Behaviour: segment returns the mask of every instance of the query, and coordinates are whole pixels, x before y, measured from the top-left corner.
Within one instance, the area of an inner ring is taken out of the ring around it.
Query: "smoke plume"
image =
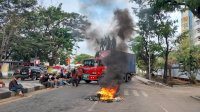
[[[109,55],[105,58],[103,60],[103,64],[107,65],[107,69],[105,73],[104,72],[104,76],[99,82],[101,87],[102,86],[110,86],[118,84],[120,84],[126,71],[128,63],[127,55],[128,54],[122,53],[127,51],[127,41],[132,37],[134,29],[134,26],[132,18],[129,13],[128,9],[119,9],[113,8],[116,4],[114,3],[121,1],[125,1],[123,0],[92,0],[89,2],[85,2],[87,3],[82,4],[82,7],[83,11],[89,15],[89,19],[91,19],[91,23],[87,31],[86,30],[86,34],[88,38],[88,44],[90,48],[94,48],[97,52],[100,51],[108,50],[110,51]],[[96,12],[96,7],[100,7],[104,9],[112,12],[109,16],[106,16],[110,18],[105,18],[104,14],[100,15],[99,17],[98,12],[97,14],[98,10]],[[99,19],[97,18],[100,17],[104,19],[105,19],[103,23],[102,21],[94,22],[93,19]],[[94,17],[94,16],[98,16],[95,18]]]
[[[134,26],[133,21],[127,9],[122,10],[118,9],[114,11],[114,20],[117,23],[113,30],[110,34],[111,35],[117,39],[115,40],[119,40],[118,44],[117,44],[116,48],[112,49],[111,50],[110,55],[106,57],[103,61],[103,62],[107,67],[107,71],[106,71],[104,76],[100,82],[100,85],[103,86],[111,86],[113,85],[120,84],[122,81],[126,72],[128,65],[128,59],[127,54],[126,54],[122,52],[126,52],[128,47],[127,46],[127,40],[131,38],[134,29],[133,28]]]

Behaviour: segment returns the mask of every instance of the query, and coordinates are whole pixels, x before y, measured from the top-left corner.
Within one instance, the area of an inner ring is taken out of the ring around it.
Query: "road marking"
[[[136,90],[132,90],[132,92],[135,96],[139,96],[138,92]]]
[[[140,92],[144,95],[142,96],[148,97],[148,94],[143,91]]]
[[[93,110],[95,106],[98,102],[99,101],[95,101],[93,105],[87,110],[91,112],[92,110],[93,112]]]
[[[165,112],[170,112],[168,110],[161,105],[160,106],[164,111]]]
[[[126,96],[130,95],[129,94],[128,90],[124,90],[124,95]]]

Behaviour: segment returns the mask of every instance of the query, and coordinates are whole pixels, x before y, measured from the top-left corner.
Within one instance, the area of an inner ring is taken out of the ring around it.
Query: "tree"
[[[139,5],[140,8],[138,16],[140,20],[138,23],[139,24],[138,27],[140,24],[144,27],[139,27],[145,36],[146,37],[153,38],[157,38],[157,41],[158,45],[162,47],[162,52],[160,52],[160,55],[163,55],[164,61],[165,59],[164,69],[163,82],[166,83],[167,81],[168,60],[168,57],[172,47],[171,45],[172,45],[174,41],[173,38],[175,33],[178,27],[173,24],[177,22],[176,21],[170,20],[169,14],[164,12],[164,11],[157,7],[156,8],[155,2],[157,1],[150,1],[152,0],[147,1],[139,0],[132,0],[135,2]],[[134,11],[137,13],[138,11],[135,9]],[[142,21],[142,24],[141,23],[140,21]],[[154,42],[156,42],[155,39]]]
[[[91,58],[93,58],[93,56],[86,54],[79,54],[81,55],[77,55],[74,59],[74,62],[72,63],[82,63],[83,61],[83,60]]]
[[[132,2],[134,1],[141,4],[146,4],[144,3],[148,4],[146,3],[150,4],[152,8],[156,8],[158,10],[164,10],[166,12],[172,12],[176,10],[178,10],[183,11],[188,9],[189,10],[197,17],[200,18],[200,1],[198,0],[131,0]]]
[[[137,37],[133,40],[132,47],[132,51],[136,54],[137,60],[137,66],[142,70],[146,71],[148,73],[149,71],[149,49],[150,51],[150,59],[151,57],[150,62],[151,72],[152,74],[152,71],[156,70],[156,68],[157,60],[156,60],[159,56],[159,52],[162,50],[159,44],[155,43],[154,41],[150,41],[149,45],[148,46],[148,42],[147,38],[141,37],[143,36],[139,36]],[[144,32],[142,28],[140,32]],[[147,75],[146,78],[147,76],[148,78],[148,74],[145,74]]]
[[[200,62],[199,64],[200,58],[200,51],[199,46],[194,45],[190,45],[192,44],[189,36],[182,38],[180,41],[176,55],[177,55],[177,61],[180,63],[181,67],[182,70],[184,74],[182,75],[187,75],[189,78],[191,83],[196,83],[196,78],[198,71],[198,70],[200,67]]]
[[[162,49],[161,46],[161,44],[159,44],[159,39],[158,37],[158,42],[154,41],[157,38],[154,32],[157,24],[155,20],[154,19],[155,15],[153,13],[152,9],[148,8],[144,8],[142,5],[140,9],[134,10],[134,11],[139,18],[137,25],[140,28],[139,33],[141,36],[136,38],[135,42],[133,42],[132,50],[133,48],[133,50],[136,54],[138,58],[138,63],[141,67],[141,64],[143,64],[143,67],[142,68],[146,70],[147,74],[146,74],[149,78],[151,77],[150,75],[155,68],[156,58],[159,56]],[[150,67],[149,69],[149,65],[150,63]],[[150,57],[150,62],[149,60]],[[141,5],[140,3],[139,5]]]
[[[15,60],[19,60],[30,61],[31,58],[38,58],[42,61],[49,61],[51,65],[54,64],[59,63],[58,59],[63,57],[63,52],[67,52],[69,55],[72,50],[74,46],[77,41],[82,41],[85,37],[82,35],[89,23],[87,20],[87,18],[76,13],[68,13],[61,10],[61,4],[57,7],[52,6],[47,8],[40,7],[36,3],[31,5],[31,7],[25,9],[21,9],[17,12],[13,13],[12,16],[13,21],[11,26],[15,26],[15,31],[13,34],[13,30],[7,28],[10,24],[6,23],[4,16],[0,16],[2,20],[2,30],[4,27],[8,31],[12,33],[11,38],[7,39],[10,44],[6,44],[9,49],[2,51],[9,51],[9,55],[6,59],[10,57]],[[1,42],[5,43],[2,38],[4,34],[0,33]],[[20,6],[25,3],[23,0],[18,2]],[[27,3],[30,3],[31,0],[27,0]],[[19,8],[19,5],[14,8]]]
[[[44,48],[43,53],[44,51],[47,58],[48,56],[48,60],[50,63],[50,65],[58,63],[60,57],[62,57],[60,54],[65,51],[67,52],[71,52],[76,42],[81,40],[85,37],[78,31],[84,31],[84,29],[87,25],[87,19],[83,19],[86,17],[80,15],[76,13],[68,13],[61,10],[62,3],[58,7],[54,7],[52,6],[47,8],[47,9],[40,7],[38,12],[39,18],[38,18],[40,26],[37,28],[41,30],[38,33],[36,28],[36,34],[41,33],[40,39],[43,39],[47,45],[49,44],[48,50],[43,47]],[[77,26],[73,25],[76,23]],[[42,30],[42,34],[41,32]]]
[[[159,31],[158,36],[160,36],[162,38],[165,44],[166,45],[162,46],[164,48],[163,51],[165,61],[164,68],[163,82],[166,83],[167,83],[167,76],[168,64],[168,60],[169,54],[172,48],[170,45],[171,43],[172,45],[173,40],[171,40],[174,36],[177,29],[177,27],[172,25],[174,24],[174,22],[169,20],[169,18],[168,17],[163,15],[164,14],[161,14],[159,15],[163,17],[159,17],[162,18],[167,18],[165,19],[159,19],[160,24],[159,25],[158,30],[159,28],[158,33]]]
[[[25,0],[27,1],[21,0],[1,0],[0,3],[0,12],[1,10],[0,19],[0,31],[2,32],[0,36],[1,38],[1,43],[0,58],[0,62],[2,59],[6,59],[12,54],[11,50],[13,42],[20,36],[21,36],[20,34],[21,26],[24,22],[24,18],[23,18],[26,13],[27,13],[32,9],[33,9],[37,2],[36,0]]]
[[[200,18],[200,1],[198,0],[156,0],[155,5],[160,7],[160,8],[165,10],[168,11],[170,11],[166,8],[169,8],[174,10],[178,9],[179,10],[186,10],[186,9],[190,10],[193,14],[199,18]],[[186,7],[181,7],[181,6],[185,6]]]

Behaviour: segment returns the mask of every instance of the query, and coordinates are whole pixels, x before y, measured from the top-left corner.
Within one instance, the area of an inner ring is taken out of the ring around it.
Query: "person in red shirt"
[[[77,70],[78,80],[78,85],[82,79],[83,68],[82,70],[82,68],[78,68]]]
[[[72,86],[74,86],[78,87],[78,77],[77,70],[75,69],[73,69],[71,74],[72,76]]]

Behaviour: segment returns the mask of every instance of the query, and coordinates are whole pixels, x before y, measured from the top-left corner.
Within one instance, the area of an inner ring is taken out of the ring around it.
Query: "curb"
[[[8,90],[9,91],[7,91],[0,93],[0,100],[12,97],[16,95],[16,93]],[[24,92],[25,93],[29,93],[40,90],[45,89],[45,87],[43,86],[34,86],[36,87],[28,88],[23,88],[25,89]]]
[[[139,76],[135,76],[136,79],[143,83],[147,85],[154,85],[160,87],[165,87],[170,88],[170,87],[161,83],[155,81],[149,80]]]
[[[200,101],[200,97],[198,96],[191,96],[192,98],[197,100]]]

